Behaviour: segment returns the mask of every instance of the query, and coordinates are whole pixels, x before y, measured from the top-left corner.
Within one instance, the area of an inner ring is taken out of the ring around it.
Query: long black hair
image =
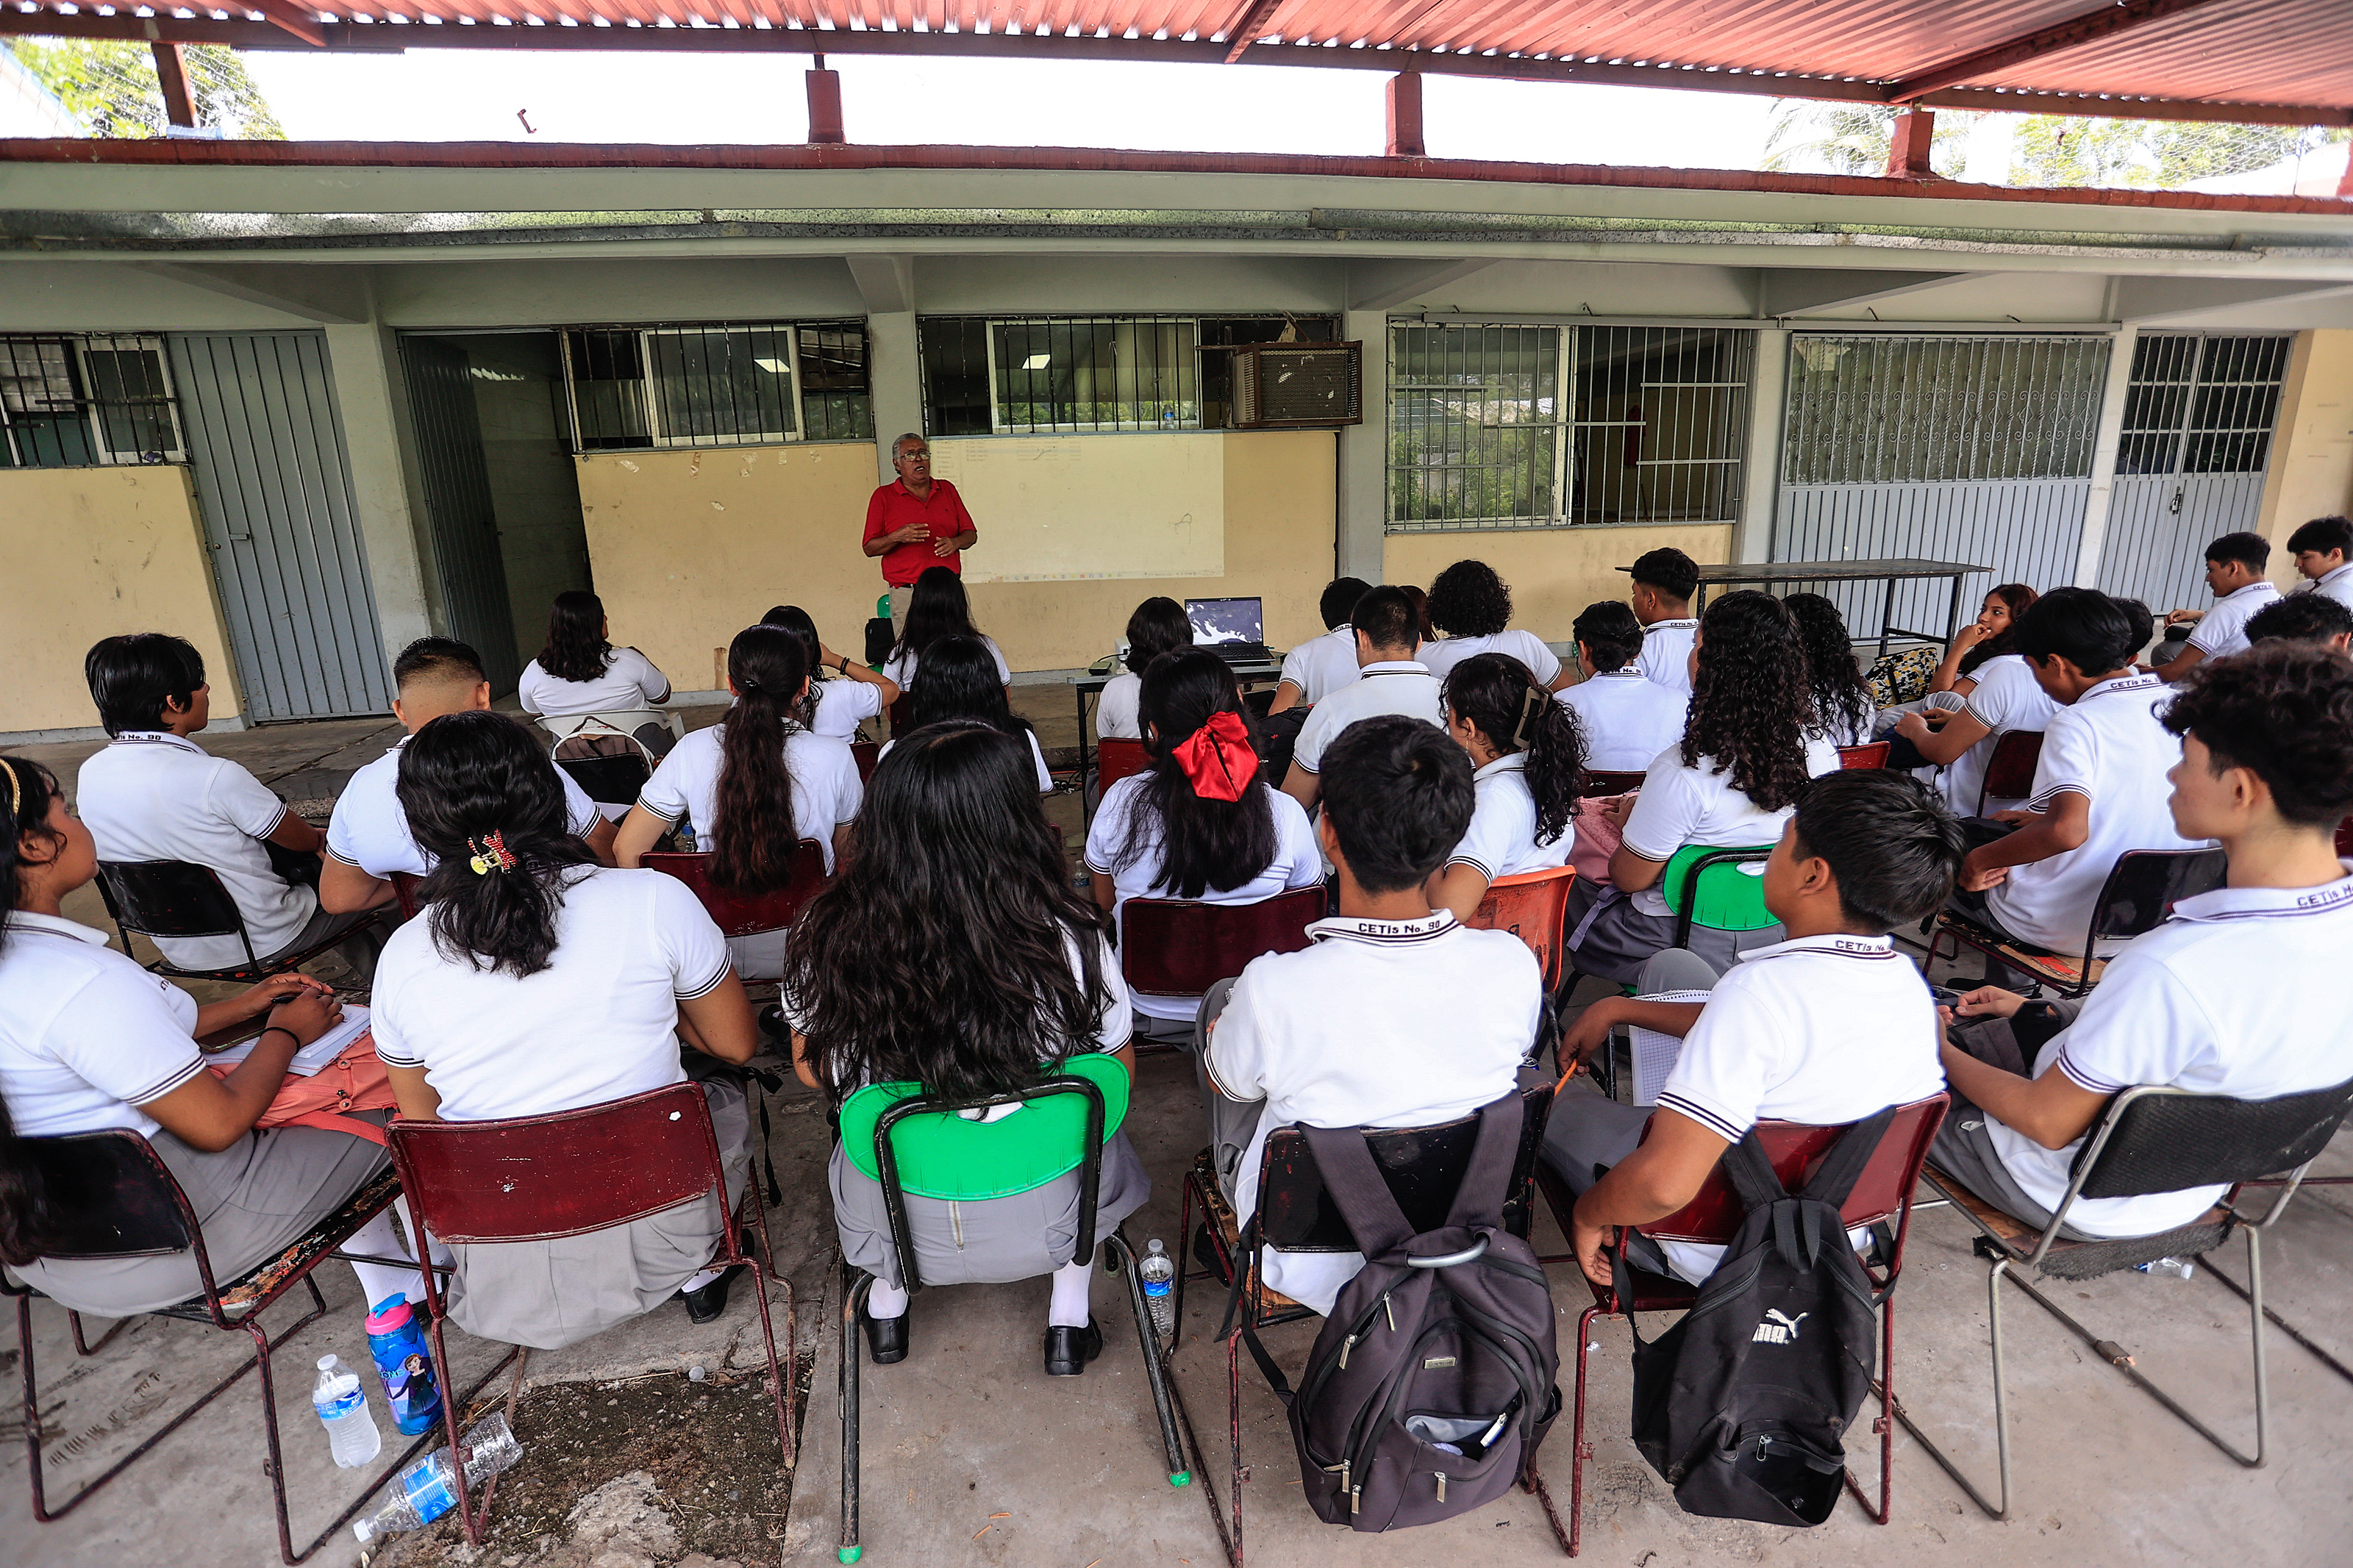
[[[784,605],[772,607],[762,619],[762,626],[782,628],[797,637],[802,644],[809,684],[808,695],[793,716],[805,727],[813,726],[820,692],[818,689],[828,677],[819,657],[823,644],[811,616],[797,605]]]
[[[1985,596],[1989,599],[1999,599],[2008,610],[2008,618],[2001,631],[1974,645],[1961,656],[1957,668],[1959,675],[1968,676],[1989,659],[2016,652],[2016,637],[2020,619],[2040,596],[2030,585],[2019,583],[1996,584]]]
[[[18,1268],[38,1259],[51,1211],[40,1174],[21,1150],[5,1098],[0,1098],[0,1262]],[[6,774],[0,786],[15,803],[4,845],[0,845],[0,944],[5,942],[5,920],[20,906],[21,840],[27,835],[58,843],[47,822],[50,806],[58,791],[55,776],[39,764],[18,757],[0,757],[0,767]]]
[[[1808,680],[1819,721],[1826,732],[1868,737],[1877,708],[1862,679],[1848,627],[1835,604],[1819,594],[1796,594],[1782,600],[1796,626],[1807,662]]]
[[[501,713],[468,710],[427,721],[401,750],[396,794],[419,847],[438,861],[417,891],[437,948],[445,959],[523,978],[547,969],[556,945],[555,923],[570,869],[594,864],[592,854],[570,831],[565,796],[543,750],[522,727]],[[514,864],[502,867],[499,847]]]
[[[1451,715],[1472,725],[1500,755],[1525,752],[1525,776],[1538,813],[1535,841],[1539,847],[1554,844],[1569,827],[1584,784],[1586,742],[1574,715],[1566,705],[1555,700],[1520,660],[1508,655],[1486,652],[1459,662],[1446,675],[1440,695]]]
[[[583,589],[558,593],[550,611],[547,640],[536,658],[544,673],[566,681],[584,682],[602,678],[608,666],[612,650],[605,637],[606,612],[597,595]]]
[[[911,689],[911,729],[956,720],[976,720],[1012,736],[1029,734],[1029,723],[1011,711],[995,661],[987,646],[972,636],[944,636],[926,649],[917,665]]]
[[[1127,669],[1141,674],[1157,657],[1192,647],[1192,626],[1183,605],[1166,596],[1154,596],[1139,603],[1124,627],[1129,647],[1125,660]]]
[[[968,599],[960,574],[942,565],[925,568],[913,587],[902,637],[893,650],[893,658],[910,653],[920,661],[927,656],[933,644],[944,637],[959,636],[977,638],[982,635],[972,620]]]
[[[983,723],[946,723],[908,736],[877,766],[860,819],[860,853],[806,907],[787,945],[781,984],[786,1009],[807,1039],[808,1065],[838,1098],[869,1082],[915,1080],[935,1093],[968,1097],[1034,1082],[1045,1062],[1099,1049],[1103,917],[1071,887],[1060,842],[1043,816],[1027,747]]]
[[[1695,767],[1706,757],[1759,809],[1770,812],[1795,805],[1811,781],[1806,760],[1806,736],[1820,728],[1808,679],[1807,660],[1795,623],[1781,601],[1759,591],[1741,589],[1710,602],[1702,618],[1692,700],[1681,750],[1683,765]]]
[[[1236,713],[1249,729],[1250,718],[1230,668],[1211,651],[1192,649],[1161,657],[1144,670],[1138,707],[1152,762],[1131,808],[1126,837],[1114,859],[1122,869],[1148,858],[1156,841],[1162,847],[1162,884],[1176,899],[1199,899],[1208,890],[1229,891],[1260,876],[1273,860],[1279,844],[1269,792],[1253,783],[1236,802],[1200,796],[1172,753],[1219,712]]]
[[[1453,637],[1493,636],[1508,628],[1514,604],[1509,587],[1491,566],[1475,559],[1456,562],[1440,573],[1429,590],[1427,619],[1430,626]]]
[[[776,889],[786,882],[798,842],[792,776],[784,753],[786,736],[798,727],[808,668],[801,638],[783,627],[763,625],[739,631],[728,651],[727,674],[737,696],[722,726],[722,760],[716,784],[713,822],[703,826],[712,838],[710,874],[712,884],[723,891],[750,895]]]

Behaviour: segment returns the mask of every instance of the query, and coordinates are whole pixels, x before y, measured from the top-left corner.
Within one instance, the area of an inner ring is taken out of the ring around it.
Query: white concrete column
[[[1787,361],[1790,333],[1786,329],[1772,328],[1757,330],[1749,378],[1749,416],[1740,512],[1734,531],[1733,557],[1737,563],[1761,563],[1769,559],[1777,500],[1787,392]]]
[[[911,310],[871,313],[868,316],[870,383],[877,446],[878,482],[887,482],[895,476],[890,463],[890,445],[901,433],[923,431],[923,397],[914,311]]]
[[[2114,337],[2096,430],[2091,479],[2073,583],[2075,586],[2095,587],[2108,525],[2122,427],[2138,328],[2126,323]]]
[[[408,434],[406,384],[392,329],[373,321],[323,327],[330,371],[334,384],[357,518],[387,660],[413,639],[434,633],[438,579],[434,572],[423,490]]]
[[[1373,584],[1383,583],[1387,507],[1386,479],[1389,411],[1388,395],[1389,334],[1387,310],[1347,310],[1343,317],[1343,337],[1362,342],[1362,423],[1339,429],[1335,545],[1336,576],[1353,576]]]

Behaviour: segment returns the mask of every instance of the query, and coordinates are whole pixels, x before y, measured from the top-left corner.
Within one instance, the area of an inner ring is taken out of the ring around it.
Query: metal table
[[[1884,585],[1877,654],[1884,656],[1891,637],[1898,636],[1950,646],[1962,619],[1963,581],[1968,574],[1991,574],[1991,567],[1914,558],[1885,559],[1714,564],[1698,567],[1699,583],[1694,608],[1695,614],[1704,606],[1710,585],[1747,584],[1766,587],[1820,582],[1881,581]],[[1947,627],[1942,635],[1895,627],[1891,624],[1893,594],[1897,582],[1949,577],[1951,591]]]
[[[1103,674],[1089,674],[1073,679],[1078,721],[1079,784],[1082,799],[1082,826],[1091,822],[1092,806],[1085,798],[1090,772],[1089,697],[1099,695],[1113,678],[1128,671],[1115,670]],[[1279,658],[1275,661],[1260,664],[1237,664],[1230,667],[1240,687],[1246,691],[1268,682],[1280,682],[1282,672]]]

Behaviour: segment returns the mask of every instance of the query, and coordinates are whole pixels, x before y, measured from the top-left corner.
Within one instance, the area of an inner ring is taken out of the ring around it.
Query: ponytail
[[[1273,862],[1278,846],[1271,800],[1258,780],[1257,744],[1230,667],[1207,649],[1187,649],[1158,656],[1144,669],[1138,701],[1153,761],[1129,814],[1126,836],[1113,860],[1123,869],[1159,850],[1162,885],[1176,899],[1195,899],[1243,887]],[[1215,737],[1200,735],[1219,714],[1230,716],[1221,727],[1232,738],[1229,757]],[[1189,745],[1203,780],[1216,783],[1198,789],[1183,756]],[[1215,763],[1204,755],[1197,738],[1222,753]],[[1245,780],[1237,796],[1229,793],[1237,777]]]
[[[715,794],[714,821],[703,826],[712,841],[711,882],[722,891],[749,895],[776,890],[786,883],[798,842],[793,782],[784,752],[786,735],[799,726],[799,706],[810,668],[801,638],[790,630],[763,624],[738,633],[728,652],[728,677],[737,698],[723,724],[723,753]]]
[[[41,1257],[40,1240],[49,1221],[49,1207],[39,1171],[26,1158],[4,1098],[0,1098],[0,1263],[20,1268]],[[16,910],[20,895],[18,847],[26,833],[52,838],[47,824],[49,806],[58,791],[55,777],[37,763],[16,757],[0,757],[0,799],[5,799],[10,814],[5,845],[0,845],[0,943],[5,943],[5,917]]]
[[[470,710],[444,715],[425,724],[401,751],[396,794],[419,847],[438,862],[418,890],[436,945],[444,959],[523,979],[548,968],[556,946],[556,925],[570,869],[595,863],[589,852],[571,832],[560,778],[539,746],[519,724],[499,713]]]
[[[1535,845],[1556,844],[1568,828],[1585,782],[1586,741],[1573,714],[1543,687],[1522,662],[1506,655],[1488,653],[1461,661],[1448,672],[1442,692],[1443,703],[1458,718],[1472,724],[1500,754],[1525,753],[1525,777],[1536,808]]]

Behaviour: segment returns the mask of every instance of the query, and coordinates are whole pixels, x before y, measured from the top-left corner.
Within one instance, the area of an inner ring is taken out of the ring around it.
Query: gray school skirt
[[[1568,897],[1565,921],[1569,935],[1565,944],[1576,971],[1621,984],[1636,983],[1643,964],[1656,953],[1675,946],[1677,919],[1672,915],[1651,915],[1637,909],[1631,898],[1613,888],[1598,889],[1580,879]],[[1694,926],[1687,947],[1720,973],[1729,971],[1741,953],[1785,941],[1784,928],[1777,924],[1757,930],[1735,932]]]
[[[150,1136],[150,1144],[183,1189],[197,1218],[216,1285],[224,1288],[292,1245],[389,1164],[385,1148],[348,1133],[321,1129],[290,1127],[252,1131],[224,1152],[199,1152],[162,1129]],[[203,1291],[195,1253],[190,1251],[128,1258],[44,1260],[11,1270],[21,1279],[69,1309],[110,1319],[178,1305]],[[390,1111],[362,1111],[354,1116],[381,1125],[390,1120]]]
[[[554,1240],[453,1246],[457,1268],[449,1288],[449,1321],[470,1335],[537,1349],[560,1349],[657,1309],[708,1263],[723,1235],[723,1217],[712,1195],[614,1227]],[[705,1082],[702,1086],[722,1158],[731,1209],[740,1202],[751,1159],[749,1114],[744,1091],[730,1084]]]
[[[909,1229],[923,1286],[1014,1282],[1047,1274],[1072,1261],[1077,1231],[1080,1175],[1075,1170],[1034,1190],[978,1202],[957,1202],[909,1195],[906,1200]],[[838,1142],[829,1161],[828,1175],[843,1259],[895,1287],[903,1288],[881,1185],[850,1164]],[[1149,1199],[1152,1184],[1124,1130],[1108,1140],[1103,1151],[1095,1233],[1099,1241]]]

